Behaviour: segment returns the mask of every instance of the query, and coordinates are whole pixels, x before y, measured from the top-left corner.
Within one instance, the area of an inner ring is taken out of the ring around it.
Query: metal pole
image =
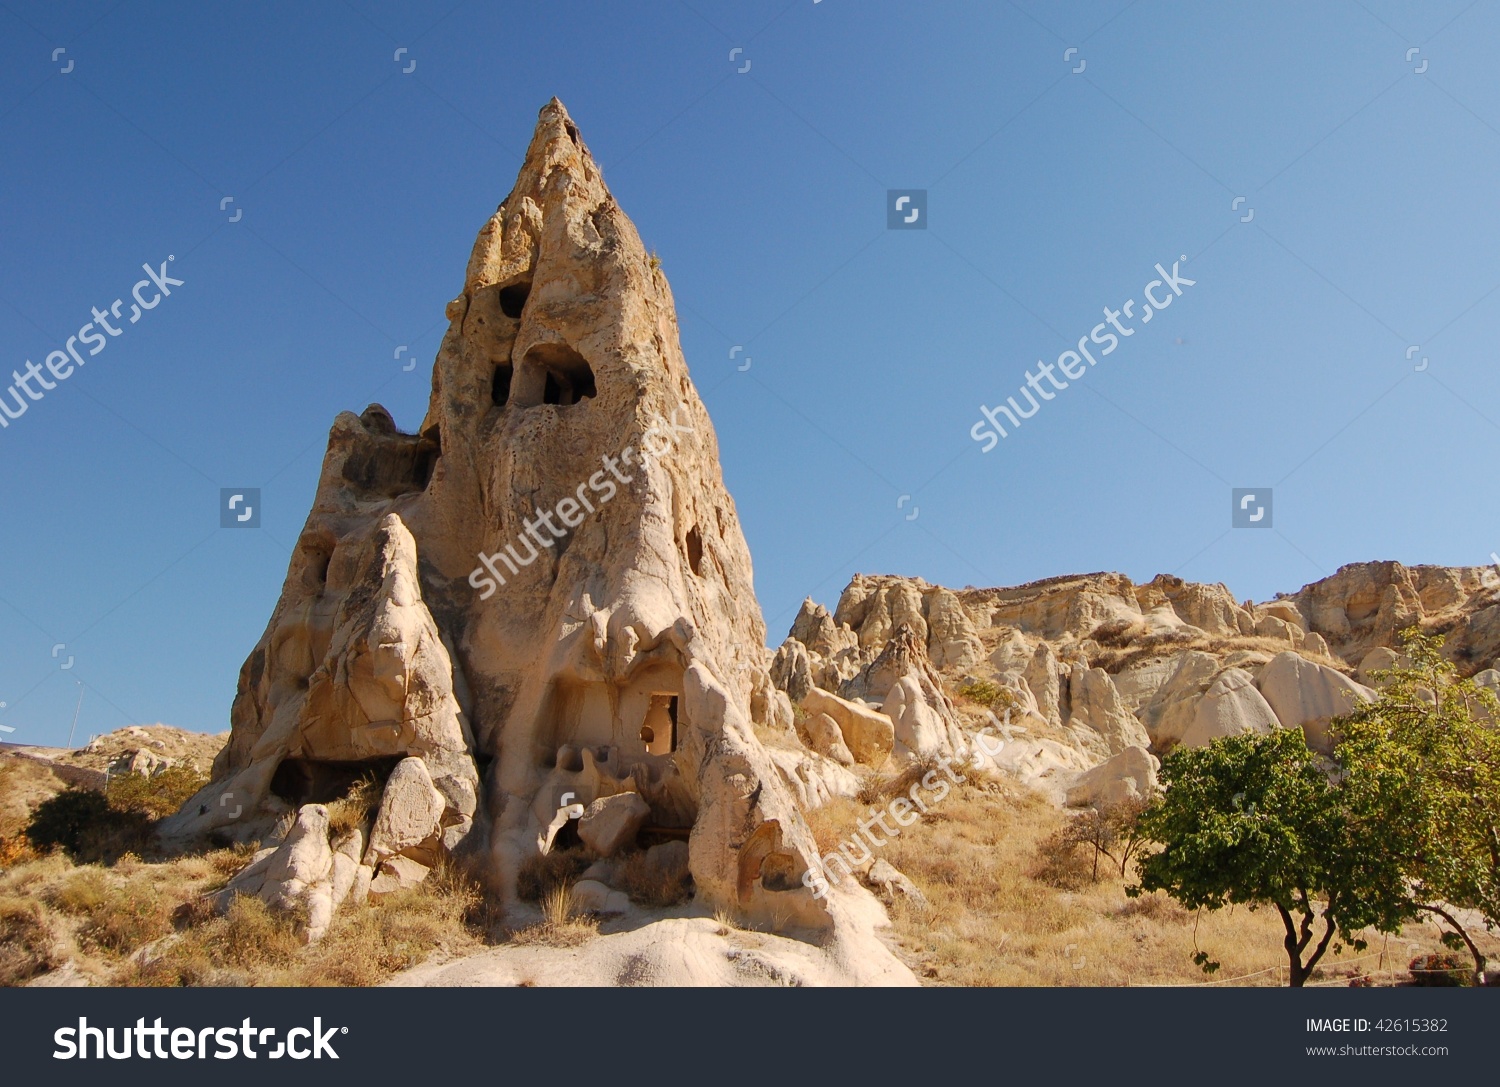
[[[76,681],[79,687],[79,696],[77,704],[75,707],[75,713],[70,730],[67,745],[70,750],[73,745],[73,740],[82,700],[84,688],[81,681]]]

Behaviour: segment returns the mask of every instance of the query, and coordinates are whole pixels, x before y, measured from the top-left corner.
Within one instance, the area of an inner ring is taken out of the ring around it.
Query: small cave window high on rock
[[[564,344],[550,343],[537,345],[527,352],[518,374],[514,398],[519,407],[530,407],[539,404],[551,404],[564,407],[576,404],[597,394],[593,371],[586,359],[574,349]]]
[[[502,313],[507,317],[513,319],[519,319],[522,315],[531,287],[529,281],[502,288],[499,292],[499,303]]]
[[[496,364],[492,379],[492,401],[494,405],[503,407],[509,401],[514,371],[514,367],[510,363]]]

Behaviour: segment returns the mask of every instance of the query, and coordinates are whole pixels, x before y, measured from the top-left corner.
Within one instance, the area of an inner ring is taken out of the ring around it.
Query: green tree
[[[1453,909],[1477,911],[1491,930],[1500,925],[1500,703],[1492,692],[1465,678],[1441,655],[1442,641],[1412,628],[1401,635],[1408,662],[1374,674],[1381,690],[1377,699],[1333,723],[1344,788],[1358,808],[1375,814],[1382,840],[1402,864],[1404,880],[1414,909],[1443,919],[1452,930],[1444,940],[1455,948],[1466,947],[1474,960],[1476,976],[1482,976],[1486,960]]]
[[[1202,748],[1178,749],[1164,758],[1162,769],[1163,790],[1140,818],[1140,835],[1150,842],[1137,859],[1139,884],[1126,890],[1129,895],[1161,889],[1189,910],[1215,910],[1232,905],[1275,908],[1284,924],[1290,986],[1301,987],[1331,947],[1363,949],[1362,929],[1394,932],[1413,915],[1400,870],[1381,841],[1370,833],[1373,814],[1350,800],[1354,798],[1318,764],[1299,730],[1279,729],[1269,734],[1247,734],[1225,738]],[[1209,972],[1218,968],[1201,950],[1195,960]]]

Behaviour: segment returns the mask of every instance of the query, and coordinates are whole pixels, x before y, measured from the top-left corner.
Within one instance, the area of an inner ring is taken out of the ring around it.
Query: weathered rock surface
[[[1128,748],[1097,766],[1081,774],[1067,792],[1066,802],[1069,807],[1106,807],[1130,801],[1149,799],[1157,787],[1157,772],[1160,762],[1144,748],[1136,746]]]
[[[842,731],[834,718],[824,712],[805,714],[799,723],[799,733],[810,749],[845,766],[854,766],[855,759],[844,741]]]
[[[814,687],[803,701],[802,708],[810,714],[827,714],[837,725],[845,743],[856,762],[878,769],[889,759],[895,744],[895,731],[893,722],[886,715],[863,704],[850,701]]]
[[[375,869],[390,857],[401,854],[431,863],[439,851],[445,800],[435,787],[424,763],[420,758],[408,757],[398,764],[387,781],[370,837],[365,863]]]
[[[610,857],[634,841],[651,812],[650,805],[635,792],[627,792],[597,799],[587,806],[578,824],[578,833],[583,842],[603,857]]]
[[[1199,651],[1184,651],[1177,656],[1175,666],[1165,682],[1140,713],[1155,750],[1164,750],[1178,743],[1193,723],[1199,701],[1206,693],[1221,668],[1219,660],[1211,654]]]
[[[629,793],[657,826],[689,833],[689,862],[699,898],[755,923],[828,933],[871,900],[859,889],[815,900],[799,879],[816,853],[793,791],[751,725],[791,734],[791,703],[771,680],[747,546],[720,471],[713,427],[687,373],[669,284],[610,192],[567,112],[555,100],[543,109],[515,187],[478,234],[434,369],[428,411],[416,433],[401,433],[383,407],[340,415],[333,426],[314,502],[269,626],[242,670],[229,743],[214,764],[213,781],[166,828],[176,838],[220,829],[249,839],[289,811],[338,798],[355,778],[421,762],[443,808],[404,770],[366,850],[371,895],[412,883],[445,851],[465,854],[502,902],[512,902],[519,865],[542,849],[564,793],[583,805]],[[798,627],[830,656],[854,653],[859,638],[816,612]],[[836,710],[869,760],[881,747],[874,711]],[[952,609],[943,611],[943,652],[961,652],[965,631]],[[841,682],[870,661],[862,658],[829,665]],[[808,669],[787,667],[782,682],[806,682]]]
[[[1073,671],[1070,686],[1073,724],[1092,730],[1101,737],[1106,755],[1115,755],[1132,746],[1147,747],[1151,740],[1145,728],[1123,699],[1111,676],[1101,668],[1078,668]]]
[[[1202,747],[1219,738],[1250,732],[1268,733],[1278,727],[1279,721],[1273,709],[1255,686],[1254,676],[1240,668],[1231,668],[1218,675],[1197,704],[1192,722],[1181,737],[1181,747]]]
[[[1352,712],[1360,703],[1374,700],[1375,692],[1331,669],[1307,660],[1293,652],[1278,654],[1264,669],[1256,681],[1260,691],[1283,726],[1302,729],[1310,748],[1325,754],[1332,752],[1332,742],[1328,728],[1331,718]]]

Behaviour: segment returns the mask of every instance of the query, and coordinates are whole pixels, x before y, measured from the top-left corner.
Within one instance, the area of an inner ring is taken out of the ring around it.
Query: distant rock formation
[[[1237,601],[1225,586],[1192,583],[1165,574],[1139,586],[1123,575],[1103,573],[1057,577],[1016,587],[951,591],[916,578],[854,575],[834,614],[808,599],[772,660],[771,679],[808,714],[836,695],[854,701],[862,714],[882,712],[892,721],[895,760],[968,754],[1072,804],[1099,797],[1117,801],[1155,786],[1154,758],[1179,745],[1202,746],[1224,736],[1284,727],[1302,729],[1310,748],[1330,752],[1329,721],[1375,696],[1369,673],[1396,663],[1399,632],[1414,625],[1447,635],[1447,651],[1464,673],[1500,685],[1500,577],[1493,568],[1404,567],[1397,562],[1348,565],[1331,577],[1264,604]],[[986,727],[1004,726],[1004,750],[990,755],[972,741]],[[1000,692],[988,705],[949,696],[979,683]],[[798,726],[812,751],[830,756],[827,729]],[[912,679],[895,682],[909,668]]]

